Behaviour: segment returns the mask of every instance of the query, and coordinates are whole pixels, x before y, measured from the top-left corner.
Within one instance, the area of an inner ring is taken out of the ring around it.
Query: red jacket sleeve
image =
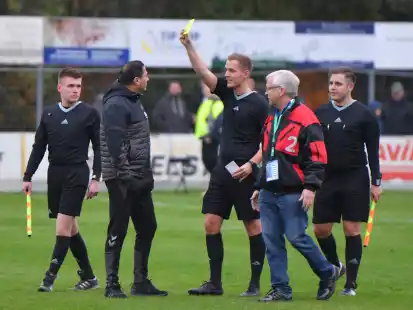
[[[323,181],[324,175],[325,167],[327,163],[327,154],[322,129],[320,123],[314,123],[309,125],[303,129],[303,155],[301,163],[301,168],[304,174],[304,188],[314,191],[320,188]]]

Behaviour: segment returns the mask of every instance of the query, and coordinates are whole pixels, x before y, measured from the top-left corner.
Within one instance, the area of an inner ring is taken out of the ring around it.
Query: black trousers
[[[134,283],[140,282],[146,279],[148,275],[148,263],[151,246],[157,228],[157,224],[152,197],[151,191],[137,194],[127,189],[122,180],[114,179],[105,182],[108,190],[110,203],[110,220],[107,231],[107,237],[105,247],[105,259],[107,278],[107,283],[117,283],[119,280],[118,274],[119,268],[120,255],[126,235],[128,230],[129,220],[131,218],[135,229],[136,235],[134,250]]]

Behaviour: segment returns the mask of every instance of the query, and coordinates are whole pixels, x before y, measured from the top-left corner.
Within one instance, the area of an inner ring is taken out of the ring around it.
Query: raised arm
[[[197,52],[190,39],[188,35],[183,33],[183,30],[181,33],[180,40],[186,49],[188,56],[194,71],[199,75],[202,80],[209,88],[213,92],[217,85],[217,79],[216,75],[211,72],[208,67]]]

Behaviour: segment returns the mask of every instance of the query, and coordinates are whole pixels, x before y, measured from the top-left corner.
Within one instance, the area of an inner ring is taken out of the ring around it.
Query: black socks
[[[56,241],[53,252],[52,257],[52,259],[48,272],[54,275],[56,275],[64,261],[70,246],[70,239],[72,238],[65,236],[56,236]]]
[[[346,246],[345,255],[346,259],[347,277],[345,288],[351,288],[356,289],[356,281],[357,279],[359,266],[361,262],[362,254],[362,246],[361,235],[355,236],[346,236]]]
[[[224,255],[223,241],[221,233],[211,235],[206,235],[206,243],[209,260],[210,266],[210,279],[212,283],[218,286],[221,286],[222,266]]]
[[[338,267],[340,266],[339,257],[338,259],[336,244],[335,240],[332,234],[331,234],[326,238],[317,238],[319,244],[322,251],[330,263]]]
[[[266,247],[261,233],[254,236],[249,236],[250,248],[251,273],[251,283],[258,287],[260,286],[260,277],[262,272],[265,256]]]
[[[77,235],[71,237],[70,246],[71,251],[73,255],[78,263],[80,269],[83,271],[85,279],[92,279],[94,278],[94,274],[89,260],[88,255],[87,249],[84,241],[79,232]]]

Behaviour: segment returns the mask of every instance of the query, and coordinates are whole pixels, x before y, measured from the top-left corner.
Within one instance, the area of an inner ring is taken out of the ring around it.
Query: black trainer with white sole
[[[49,272],[46,272],[45,276],[39,288],[38,287],[38,292],[51,292],[53,289],[54,282],[56,278],[56,276]]]
[[[336,283],[339,277],[339,269],[337,266],[333,266],[333,271],[331,276],[326,279],[324,279],[320,280],[319,284],[319,288],[317,292],[317,300],[326,300],[330,299],[333,295],[335,291],[336,287]]]
[[[80,270],[77,272],[80,278],[80,281],[75,285],[74,289],[79,291],[83,291],[93,289],[95,289],[99,287],[98,281],[96,277],[90,278],[92,279],[87,279],[84,275],[83,271]]]
[[[284,301],[288,301],[292,300],[292,293],[291,291],[283,290],[277,287],[273,287],[266,293],[264,297],[261,298],[257,301],[264,302]]]
[[[259,285],[251,283],[250,283],[246,291],[240,294],[240,297],[252,297],[259,296],[260,294],[260,289]]]

